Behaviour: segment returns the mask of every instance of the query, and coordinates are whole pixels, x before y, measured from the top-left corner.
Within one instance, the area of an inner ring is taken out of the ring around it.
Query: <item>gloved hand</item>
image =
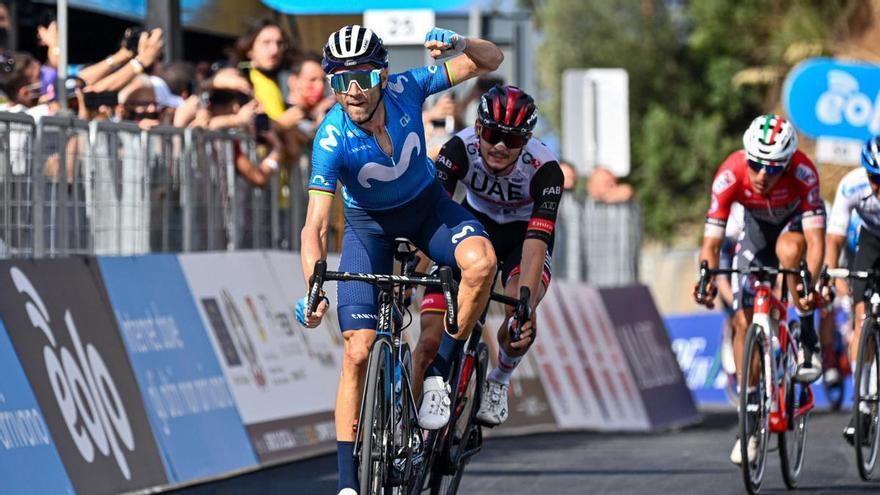
[[[322,296],[322,300],[319,304],[315,312],[307,316],[306,317],[308,301],[307,296],[299,299],[296,304],[295,315],[298,323],[307,328],[315,328],[320,324],[324,314],[329,304],[329,300],[326,296]]]
[[[430,55],[435,59],[445,54],[449,51],[460,52],[466,48],[467,44],[467,38],[447,29],[437,28],[435,27],[425,35],[425,47],[430,51]]]

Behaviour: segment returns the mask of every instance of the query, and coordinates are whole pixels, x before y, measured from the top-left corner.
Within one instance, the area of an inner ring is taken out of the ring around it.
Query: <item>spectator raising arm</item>
[[[86,90],[95,92],[114,91],[122,89],[135,77],[151,67],[159,58],[165,45],[161,28],[157,28],[147,33],[141,33],[138,48],[137,55],[130,59],[128,64],[106,77],[87,87]]]

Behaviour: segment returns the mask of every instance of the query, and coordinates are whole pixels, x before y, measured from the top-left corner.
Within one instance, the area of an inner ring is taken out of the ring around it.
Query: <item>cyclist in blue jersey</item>
[[[338,100],[318,129],[314,142],[307,217],[302,233],[302,264],[306,280],[310,279],[315,262],[326,257],[326,244],[332,201],[339,180],[344,204],[345,225],[339,271],[391,273],[395,237],[405,237],[440,264],[460,269],[458,332],[454,337],[445,332],[437,357],[426,374],[419,416],[421,426],[432,430],[444,426],[449,418],[449,394],[445,378],[487,301],[497,259],[485,231],[473,215],[451,199],[435,179],[435,169],[427,154],[421,115],[425,99],[460,82],[497,69],[504,54],[490,41],[463,37],[449,30],[434,28],[427,34],[425,45],[433,58],[462,53],[441,64],[388,75],[387,51],[378,35],[358,25],[344,27],[330,36],[324,48],[322,64]],[[376,287],[360,282],[342,282],[337,284],[338,316],[344,339],[344,356],[335,409],[339,474],[339,494],[356,495],[357,480],[353,451],[355,431],[352,427],[357,418],[370,346],[374,340],[377,321]],[[308,314],[304,298],[297,303],[297,316],[302,324],[312,327],[319,324],[328,306],[325,299],[314,314]]]

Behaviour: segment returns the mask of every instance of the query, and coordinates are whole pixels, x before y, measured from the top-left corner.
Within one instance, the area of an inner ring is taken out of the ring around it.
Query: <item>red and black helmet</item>
[[[482,95],[478,111],[478,120],[484,126],[497,128],[506,132],[523,134],[527,134],[533,131],[537,120],[537,112],[535,103],[533,98],[518,87],[508,85],[502,86],[498,85],[492,88]]]

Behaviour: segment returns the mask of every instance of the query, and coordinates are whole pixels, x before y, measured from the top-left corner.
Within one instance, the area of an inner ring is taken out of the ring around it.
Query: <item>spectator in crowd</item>
[[[335,96],[327,94],[326,76],[321,66],[321,56],[315,53],[307,53],[295,60],[292,65],[288,80],[289,93],[288,98],[290,119],[298,133],[298,137],[305,140],[305,145],[309,146],[318,126],[328,111],[336,102]]]
[[[252,24],[244,36],[237,40],[233,59],[242,75],[253,88],[253,95],[257,99],[267,115],[274,121],[281,121],[287,108],[278,79],[280,70],[289,60],[290,40],[279,23],[269,19],[262,19]]]
[[[27,113],[36,118],[47,114],[48,110],[45,106],[38,107],[41,88],[41,64],[32,56],[23,52],[17,52],[0,56],[0,88],[7,97],[7,102],[0,105],[0,111],[23,113]]]
[[[590,197],[596,201],[607,203],[618,203],[630,201],[633,197],[634,192],[631,186],[627,184],[620,184],[614,174],[609,170],[601,166],[596,166],[588,180],[587,191]]]
[[[561,159],[559,163],[561,169],[564,177],[563,187],[565,191],[572,191],[575,187],[577,183],[578,178],[576,169],[572,166],[570,161],[563,159]]]
[[[143,74],[137,77],[121,90],[118,95],[119,103],[117,110],[117,118],[121,120],[134,121],[144,130],[148,130],[160,124],[160,107],[157,101],[155,88],[150,77]]]
[[[148,32],[135,29],[126,30],[119,50],[101,62],[83,69],[78,75],[88,84],[86,91],[98,92],[109,91],[119,91],[132,81],[137,76],[143,74],[149,74],[153,67],[160,59],[164,45],[164,37],[161,29],[157,28]]]
[[[9,30],[11,26],[11,17],[7,2],[0,2],[0,54],[5,53],[8,49]]]

